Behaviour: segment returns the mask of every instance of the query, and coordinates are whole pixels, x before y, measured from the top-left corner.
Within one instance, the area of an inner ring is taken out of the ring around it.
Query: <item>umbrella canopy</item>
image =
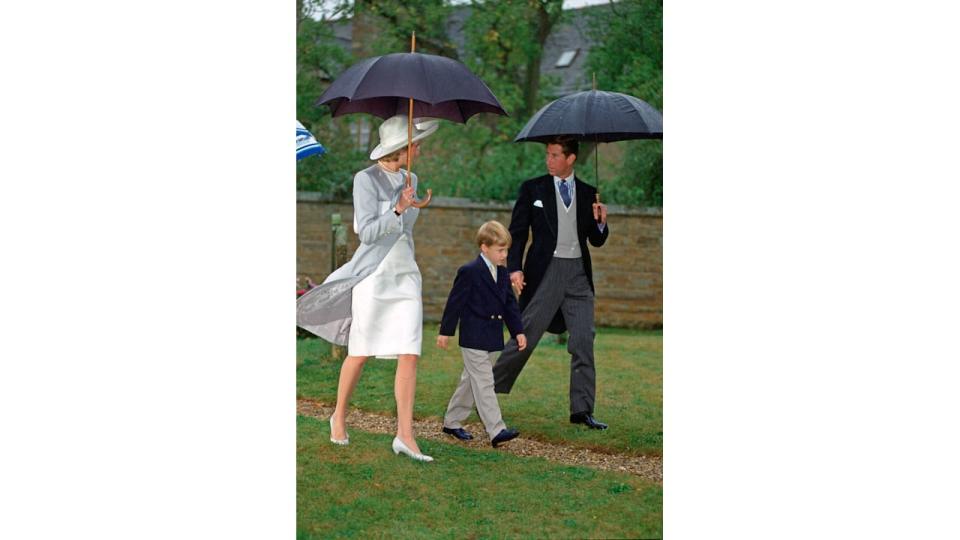
[[[312,155],[325,153],[325,149],[305,127],[297,120],[297,127],[296,140],[297,144],[296,159],[299,160]]]
[[[515,138],[514,142],[548,142],[556,136],[571,136],[581,141],[598,143],[637,139],[662,139],[662,114],[645,102],[632,96],[615,92],[594,90],[578,92],[553,101],[542,108],[531,118]],[[598,155],[599,145],[594,154],[597,187],[596,202],[600,204]]]
[[[484,83],[465,66],[456,60],[440,56],[412,52],[390,54],[362,60],[344,71],[318,99],[317,105],[329,105],[334,117],[350,113],[365,112],[386,119],[399,114],[408,114],[409,98],[414,100],[412,116],[440,118],[464,124],[473,115],[484,112],[507,115],[499,101]]]
[[[544,142],[558,135],[572,136],[582,141],[609,142],[633,139],[662,139],[662,114],[645,102],[632,96],[620,93],[592,90],[572,94],[556,100],[541,108],[527,123],[513,141],[518,142],[527,141]]]

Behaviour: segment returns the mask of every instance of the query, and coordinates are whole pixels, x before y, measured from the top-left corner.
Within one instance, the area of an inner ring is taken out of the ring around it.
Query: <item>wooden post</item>
[[[334,213],[331,217],[332,228],[331,233],[331,267],[330,271],[332,272],[347,262],[347,250],[346,229],[342,223],[342,219],[340,213]],[[332,345],[331,350],[331,355],[334,360],[343,360],[346,355],[346,348],[342,346]]]

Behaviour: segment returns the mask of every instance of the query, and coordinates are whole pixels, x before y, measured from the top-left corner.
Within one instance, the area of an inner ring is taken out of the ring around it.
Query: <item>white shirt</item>
[[[498,281],[497,280],[497,273],[496,266],[492,264],[492,262],[481,252],[480,256],[486,264],[488,268],[492,275],[494,282]]]

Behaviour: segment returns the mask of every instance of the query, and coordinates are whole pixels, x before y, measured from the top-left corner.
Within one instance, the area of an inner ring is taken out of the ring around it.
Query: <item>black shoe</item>
[[[507,428],[502,430],[492,439],[491,443],[494,448],[497,448],[501,444],[511,440],[519,436],[520,432],[513,429]]]
[[[598,421],[589,413],[578,413],[570,416],[570,422],[576,424],[584,424],[590,428],[602,430],[608,429],[608,425]]]
[[[461,440],[472,440],[473,436],[468,432],[462,428],[449,428],[443,427],[442,430],[444,433],[449,434]]]

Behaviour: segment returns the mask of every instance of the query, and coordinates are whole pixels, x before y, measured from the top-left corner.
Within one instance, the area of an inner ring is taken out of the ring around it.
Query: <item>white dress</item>
[[[348,352],[349,356],[377,356],[383,358],[395,358],[400,354],[420,355],[422,342],[422,278],[414,257],[413,239],[407,233],[403,233],[374,272],[355,285],[352,294],[352,323],[349,331]]]

